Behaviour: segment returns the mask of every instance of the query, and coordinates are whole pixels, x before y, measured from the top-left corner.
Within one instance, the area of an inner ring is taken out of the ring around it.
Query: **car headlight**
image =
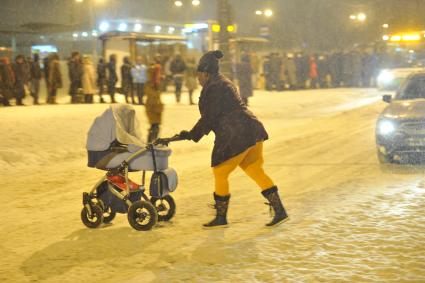
[[[378,133],[382,135],[388,135],[394,133],[396,129],[394,122],[387,120],[383,120],[378,123]]]
[[[389,71],[385,70],[381,72],[378,77],[378,81],[382,84],[387,84],[391,83],[394,79],[394,75]]]

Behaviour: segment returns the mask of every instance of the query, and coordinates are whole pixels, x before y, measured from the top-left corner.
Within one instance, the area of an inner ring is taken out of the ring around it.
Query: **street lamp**
[[[260,10],[256,10],[255,14],[258,15],[263,15],[263,12]]]
[[[361,22],[364,22],[366,19],[366,15],[363,13],[359,13],[357,16],[357,20]]]
[[[200,4],[200,0],[192,0],[192,5],[195,6],[199,6]]]
[[[271,17],[273,15],[273,11],[269,9],[268,9],[264,11],[264,15],[267,17]]]
[[[180,7],[183,5],[182,1],[175,1],[174,4],[175,6]]]

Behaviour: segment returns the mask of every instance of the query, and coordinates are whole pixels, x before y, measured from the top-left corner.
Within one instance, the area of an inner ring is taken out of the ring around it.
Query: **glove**
[[[165,139],[159,138],[154,141],[154,145],[161,145],[168,146],[169,142]]]
[[[181,131],[179,135],[182,140],[191,140],[191,136],[189,131],[184,130],[182,131]]]

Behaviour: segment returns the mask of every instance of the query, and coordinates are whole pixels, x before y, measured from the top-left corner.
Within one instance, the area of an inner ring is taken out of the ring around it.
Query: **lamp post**
[[[232,78],[231,57],[229,44],[230,40],[230,36],[229,31],[227,27],[233,24],[233,19],[232,14],[231,7],[228,0],[217,0],[217,4],[218,6],[217,10],[218,14],[218,22],[220,27],[219,38],[219,46],[220,50],[225,54],[222,60],[221,67],[222,73],[229,78]]]

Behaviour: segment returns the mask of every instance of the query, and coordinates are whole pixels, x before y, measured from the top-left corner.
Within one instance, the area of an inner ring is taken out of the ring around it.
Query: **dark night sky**
[[[416,29],[420,27],[425,30],[424,18],[425,10],[425,0],[272,0],[268,1],[256,0],[229,0],[235,11],[235,18],[241,34],[258,35],[260,25],[270,25],[272,30],[277,46],[292,46],[302,48],[310,48],[329,49],[331,45],[336,46],[343,46],[363,38],[371,40],[379,38],[382,33],[381,24],[390,23],[392,27],[399,27]],[[178,22],[182,23],[197,20],[216,19],[216,0],[201,0],[201,6],[196,8],[191,7],[190,0],[183,0],[188,8],[178,8],[173,5],[174,0],[102,0],[103,3],[96,4],[96,20],[107,19],[144,18],[170,22]],[[2,29],[13,29],[23,24],[32,22],[55,23],[69,25],[74,21],[83,25],[88,22],[88,10],[86,4],[77,3],[73,0],[0,0],[0,23]],[[348,18],[349,14],[362,11],[368,14],[368,20],[363,24],[353,24]],[[275,14],[272,18],[267,19],[254,15],[255,9],[273,8]],[[94,2],[99,0],[90,0]]]

